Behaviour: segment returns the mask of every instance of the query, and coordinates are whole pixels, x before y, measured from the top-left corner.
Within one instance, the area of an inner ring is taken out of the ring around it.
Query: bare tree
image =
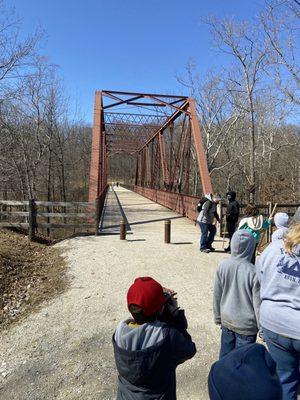
[[[255,197],[256,181],[256,144],[257,114],[255,105],[257,97],[262,94],[265,89],[263,79],[268,62],[268,55],[266,50],[262,43],[260,31],[246,22],[237,22],[232,19],[222,19],[210,18],[205,21],[209,25],[215,45],[225,54],[231,56],[233,63],[232,68],[229,70],[227,78],[227,90],[231,94],[232,104],[239,110],[245,114],[248,124],[249,156],[249,164],[247,176],[249,183],[250,200],[254,201]]]
[[[300,2],[293,0],[265,0],[266,7],[260,18],[263,31],[265,35],[270,54],[270,61],[273,67],[270,72],[273,78],[275,77],[277,85],[283,90],[289,101],[299,106],[300,104],[300,61],[299,57],[300,51]]]

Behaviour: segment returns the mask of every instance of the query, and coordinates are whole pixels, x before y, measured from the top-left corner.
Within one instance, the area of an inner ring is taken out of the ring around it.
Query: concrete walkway
[[[100,234],[118,234],[119,232],[120,221],[124,218],[123,212],[117,196],[114,190],[110,187],[107,193],[100,223],[99,230]]]
[[[68,261],[71,284],[69,290],[55,299],[44,304],[39,311],[0,335],[0,399],[11,400],[73,399],[102,400],[115,400],[117,378],[111,342],[112,335],[119,321],[127,317],[126,291],[137,276],[152,276],[164,285],[177,291],[179,305],[186,310],[190,332],[197,346],[198,352],[194,358],[177,368],[177,391],[179,400],[207,400],[207,376],[210,366],[218,358],[219,342],[219,329],[213,324],[212,307],[212,295],[214,272],[219,261],[228,256],[223,253],[204,254],[199,252],[199,232],[194,223],[143,197],[119,187],[116,192],[131,229],[126,241],[120,241],[117,234],[73,238],[59,244]],[[168,217],[172,222],[172,244],[164,245],[164,221]],[[216,241],[215,247],[220,250],[222,242]]]

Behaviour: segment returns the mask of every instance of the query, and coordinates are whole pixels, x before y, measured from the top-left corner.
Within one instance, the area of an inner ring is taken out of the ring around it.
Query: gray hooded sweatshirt
[[[234,233],[231,242],[231,257],[221,262],[218,267],[216,272],[214,290],[214,299],[213,306],[215,322],[237,333],[244,335],[253,335],[257,334],[259,325],[259,306],[260,308],[259,283],[256,275],[255,266],[250,262],[255,246],[255,240],[252,234],[243,230],[239,230]]]
[[[267,247],[260,256],[256,263],[257,274],[261,284],[261,291],[260,293],[262,301],[260,315],[260,322],[262,327],[281,335],[291,338],[300,340],[300,245],[294,247],[293,254],[286,253],[284,247],[284,240],[276,240]]]

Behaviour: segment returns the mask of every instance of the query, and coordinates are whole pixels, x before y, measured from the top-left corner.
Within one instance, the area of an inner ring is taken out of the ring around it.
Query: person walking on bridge
[[[236,192],[234,191],[230,191],[225,195],[227,195],[228,205],[227,203],[226,216],[226,223],[228,232],[229,240],[229,244],[227,248],[225,248],[225,252],[230,252],[231,248],[230,247],[231,240],[233,235],[235,231],[239,216],[239,209],[240,207],[238,202],[236,199]]]
[[[200,246],[200,251],[202,252],[209,253],[215,250],[212,246],[215,237],[216,231],[216,227],[214,224],[214,217],[220,224],[220,219],[217,210],[217,205],[221,200],[221,196],[218,194],[207,194],[204,198],[198,205],[200,211],[197,220],[201,231]]]

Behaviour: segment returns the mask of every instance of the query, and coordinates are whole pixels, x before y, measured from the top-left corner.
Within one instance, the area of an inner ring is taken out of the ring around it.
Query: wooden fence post
[[[164,243],[169,244],[171,241],[171,220],[169,219],[167,220],[165,220],[164,227]]]
[[[267,243],[270,243],[271,242],[272,230],[272,223],[267,229]],[[272,213],[273,206],[271,201],[269,202],[268,203],[268,216],[270,217]]]
[[[120,240],[126,240],[126,222],[125,220],[121,220],[120,223]]]
[[[99,231],[100,215],[100,199],[98,196],[95,201],[95,236],[97,236],[99,235]]]
[[[29,199],[29,204],[28,202],[29,208],[29,214],[28,218],[29,228],[29,232],[28,237],[29,235],[29,240],[32,241],[35,239],[36,223],[36,209],[35,200],[33,199]]]
[[[217,234],[220,238],[222,236],[223,228],[223,216],[222,205],[222,201],[220,201],[217,205],[217,211],[220,219],[220,223],[217,226]]]

